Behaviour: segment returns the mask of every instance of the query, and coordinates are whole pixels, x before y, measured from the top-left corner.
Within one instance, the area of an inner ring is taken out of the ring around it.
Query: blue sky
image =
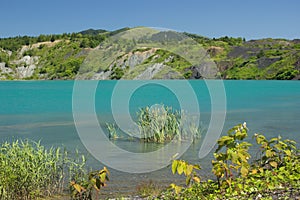
[[[79,1],[75,0],[26,0],[3,0],[0,4],[0,37],[47,34],[70,32],[76,32],[90,28],[99,29],[113,30],[125,27],[145,26],[152,27],[160,27],[189,32],[198,34],[209,37],[219,37],[223,36],[244,37],[247,39],[268,38],[268,37],[293,39],[294,38],[300,38],[300,0],[206,0],[186,0],[184,1],[176,0],[83,0]]]

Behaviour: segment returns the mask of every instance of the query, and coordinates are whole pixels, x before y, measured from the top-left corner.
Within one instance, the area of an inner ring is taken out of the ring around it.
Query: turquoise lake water
[[[74,123],[72,112],[72,98],[74,81],[2,81],[0,85],[0,142],[21,138],[28,138],[41,141],[45,146],[62,145],[71,150],[78,149],[82,152],[87,153],[78,136]],[[291,138],[300,144],[300,134],[299,130],[300,120],[300,81],[223,81],[226,94],[226,118],[223,130],[223,134],[231,127],[239,123],[247,122],[250,137],[256,132],[263,133],[268,137],[280,135],[285,138]],[[137,89],[131,96],[128,107],[133,119],[138,108],[155,104],[163,104],[176,108],[180,108],[178,97],[167,88],[154,84],[149,84]],[[106,192],[110,193],[112,189],[118,192],[128,191],[128,187],[135,190],[134,186],[142,180],[152,180],[168,184],[172,178],[169,167],[155,172],[144,174],[129,174],[112,170],[112,177]],[[117,81],[99,81],[95,96],[95,108],[100,126],[105,127],[105,123],[114,120],[111,111],[111,98]],[[211,115],[211,103],[210,94],[205,81],[189,81],[197,97],[201,115],[200,119],[203,127],[208,127]],[[209,171],[209,162],[211,155],[199,161],[197,156],[199,146],[192,146],[183,156],[183,158],[206,167],[205,173]],[[147,148],[154,148],[145,146],[136,142],[119,141],[117,145],[128,150],[137,151],[143,151]],[[99,162],[87,154],[90,159],[88,164],[93,167],[102,166]],[[121,85],[131,85],[131,81],[123,81]],[[181,81],[173,82],[180,87]],[[187,95],[179,98],[189,98]],[[123,112],[117,113],[122,117]],[[132,182],[129,186],[128,181]]]

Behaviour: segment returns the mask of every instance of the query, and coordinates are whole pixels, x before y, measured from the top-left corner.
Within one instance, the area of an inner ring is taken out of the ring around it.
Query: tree
[[[90,46],[90,42],[88,38],[83,38],[80,44],[80,48],[86,48]]]
[[[55,35],[51,35],[51,37],[50,41],[53,42],[55,41]]]

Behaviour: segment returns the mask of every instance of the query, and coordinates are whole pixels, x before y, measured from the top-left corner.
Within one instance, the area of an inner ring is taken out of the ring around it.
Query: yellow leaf
[[[181,163],[180,163],[178,167],[177,168],[178,173],[180,176],[183,172],[183,167]]]
[[[277,162],[273,161],[271,161],[270,164],[272,167],[277,168],[278,164]]]
[[[246,167],[242,166],[241,169],[241,174],[243,177],[247,176],[248,172],[248,169]]]
[[[183,187],[177,186],[175,188],[175,193],[178,194],[181,192],[182,188]]]
[[[193,178],[193,182],[194,181],[198,183],[200,183],[200,178],[196,176],[194,176]]]
[[[182,189],[182,187],[178,186],[173,183],[170,185],[172,189],[174,189],[176,194],[179,194]]]
[[[110,175],[110,174],[109,170],[105,167],[103,169],[105,170],[108,175]]]
[[[226,181],[228,185],[231,185],[231,179],[227,179]]]
[[[172,173],[175,174],[177,169],[178,164],[178,160],[174,160],[172,164]]]
[[[188,164],[184,161],[183,163],[182,161],[183,171],[186,177],[187,175],[187,166]]]
[[[83,187],[78,184],[74,184],[73,187],[74,187],[76,191],[80,193],[80,192],[85,190]]]
[[[91,178],[90,180],[92,184],[96,184],[96,178]]]
[[[106,180],[106,173],[102,173],[100,176],[100,178],[101,182],[105,182]]]
[[[192,173],[194,166],[192,165],[188,165],[186,169],[186,176],[188,176]]]
[[[199,165],[194,165],[193,168],[199,170],[201,169]]]
[[[287,156],[291,156],[291,152],[292,151],[288,150],[283,151],[285,152]]]
[[[251,173],[253,174],[257,174],[257,169],[253,169]]]

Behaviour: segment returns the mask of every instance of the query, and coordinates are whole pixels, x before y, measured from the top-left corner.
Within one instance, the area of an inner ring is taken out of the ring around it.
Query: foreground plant
[[[178,173],[179,175],[184,174],[186,177],[186,186],[190,186],[193,183],[200,183],[200,178],[194,170],[200,170],[200,166],[198,165],[189,164],[187,161],[181,160],[173,160],[172,165],[172,173],[174,174]],[[180,193],[183,188],[183,187],[177,185],[173,183],[169,186],[174,190],[177,195]]]
[[[64,180],[63,178],[64,174],[63,168],[65,168],[67,158],[65,153],[61,152],[60,148],[51,148],[47,150],[38,143],[26,141],[20,141],[16,141],[11,143],[6,142],[1,145],[0,154],[0,199],[33,199],[42,196],[49,196],[56,193],[61,193],[63,188]]]
[[[274,199],[293,199],[300,196],[300,155],[295,142],[288,139],[283,140],[280,136],[269,140],[260,134],[254,134],[255,142],[259,145],[259,158],[250,163],[249,162],[250,155],[248,151],[252,144],[242,141],[247,138],[248,129],[245,123],[236,126],[229,130],[226,136],[222,136],[217,142],[218,146],[214,154],[215,158],[212,162],[213,167],[212,171],[216,178],[215,180],[209,180],[201,182],[196,181],[186,187],[180,187],[174,184],[171,184],[173,190],[164,192],[161,194],[160,198],[165,199]],[[184,161],[173,161],[172,168],[172,172],[182,172],[192,166]],[[180,162],[181,169],[177,167]]]
[[[70,182],[71,186],[72,195],[72,199],[85,200],[89,200],[93,199],[93,193],[95,190],[95,199],[99,199],[99,193],[101,188],[105,186],[106,186],[106,181],[110,180],[109,179],[109,173],[108,169],[105,167],[101,170],[96,170],[89,173],[88,172],[88,177],[82,180],[73,180]]]
[[[250,155],[248,151],[251,144],[243,141],[247,136],[248,129],[245,122],[241,125],[237,125],[228,131],[226,136],[221,137],[217,142],[218,146],[214,154],[216,160],[212,160],[212,166],[213,164],[212,173],[216,176],[218,183],[220,189],[222,184],[226,184],[232,190],[232,181],[234,177],[234,174],[241,175],[241,177],[246,177],[248,174],[250,166],[248,162]]]
[[[86,175],[87,173],[85,167],[85,156],[79,156],[78,151],[75,157],[69,156],[67,150],[61,150],[60,147],[47,149],[38,142],[17,140],[11,143],[5,142],[0,147],[0,199],[7,200],[22,200],[43,198],[55,195],[59,195],[65,192],[65,187],[68,181],[75,181],[85,180]],[[95,182],[95,186],[100,189],[99,180],[102,188],[103,176],[108,172],[106,169],[97,174],[90,173],[90,181]],[[79,187],[75,186],[73,187],[77,188]]]

